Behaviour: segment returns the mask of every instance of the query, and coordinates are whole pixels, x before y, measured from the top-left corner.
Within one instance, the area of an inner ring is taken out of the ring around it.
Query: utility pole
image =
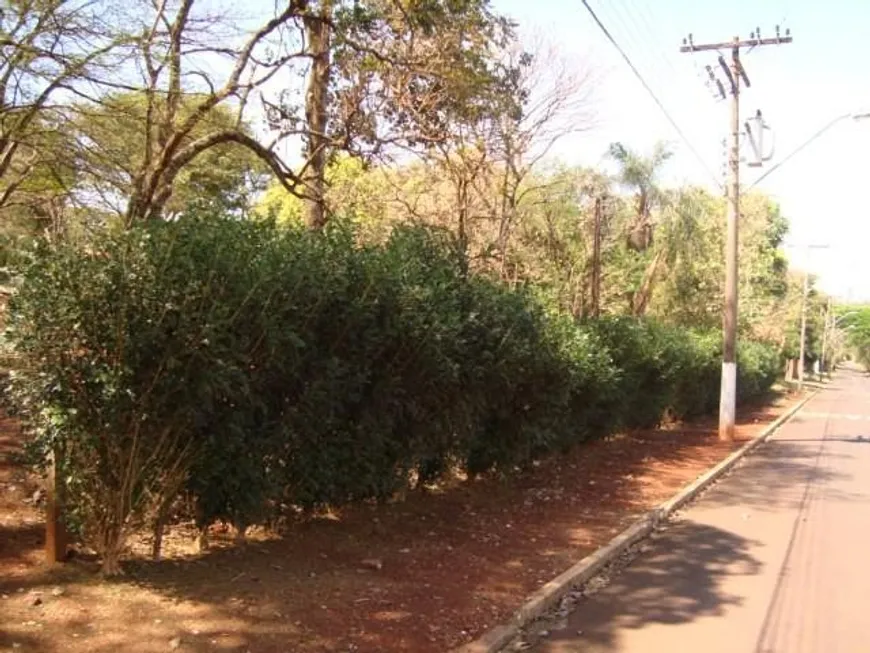
[[[727,84],[718,86],[723,96],[725,88],[730,89],[731,98],[729,166],[728,205],[725,260],[726,268],[723,321],[723,359],[721,381],[719,425],[719,439],[728,441],[733,440],[736,414],[737,376],[736,350],[737,345],[738,298],[739,193],[740,143],[740,97],[741,83],[747,87],[752,86],[740,59],[740,48],[752,48],[793,42],[788,30],[785,37],[780,37],[778,26],[775,38],[761,39],[759,29],[753,32],[750,39],[745,40],[735,37],[731,42],[696,45],[690,34],[680,49],[681,53],[692,53],[708,51],[731,50],[731,60],[729,64],[721,54],[718,62],[727,79]]]
[[[804,367],[806,344],[806,327],[807,307],[809,291],[809,271],[807,270],[804,275],[801,314],[801,320],[800,341],[798,367],[798,390],[802,390],[804,381]]]
[[[591,294],[591,317],[598,318],[600,314],[601,265],[602,213],[602,198],[598,197],[595,201],[594,212],[594,223],[593,242],[592,265]]]
[[[832,302],[830,296],[826,302],[823,325],[823,331],[821,351],[819,371],[823,378],[824,377],[827,360],[827,348],[829,328],[829,324],[831,317]]]
[[[801,314],[801,324],[798,369],[798,389],[802,391],[804,382],[804,365],[806,350],[806,331],[807,313],[809,293],[809,270],[810,254],[813,249],[826,249],[829,245],[807,245],[807,258],[803,286]]]

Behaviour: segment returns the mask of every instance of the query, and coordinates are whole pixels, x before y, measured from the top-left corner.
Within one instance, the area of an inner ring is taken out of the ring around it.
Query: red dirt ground
[[[756,433],[798,398],[782,394],[771,405],[742,412],[735,445],[718,443],[713,419],[662,430],[632,433],[585,445],[568,455],[542,463],[529,474],[510,481],[483,480],[381,506],[363,505],[299,525],[283,538],[260,536],[242,546],[231,546],[226,536],[205,554],[193,554],[191,530],[177,526],[167,539],[165,561],[153,563],[136,554],[125,563],[126,575],[116,582],[99,581],[93,561],[79,560],[51,569],[42,567],[42,514],[32,500],[38,484],[13,462],[21,439],[13,419],[0,417],[0,650],[83,653],[179,651],[183,652],[318,653],[327,651],[365,653],[444,653],[508,617],[532,591],[611,538],[641,512],[667,498]],[[147,550],[146,538],[135,545],[134,553]]]

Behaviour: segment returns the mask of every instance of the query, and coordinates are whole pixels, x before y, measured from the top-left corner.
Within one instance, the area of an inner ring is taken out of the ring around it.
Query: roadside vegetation
[[[54,461],[65,522],[84,544],[100,554],[105,574],[117,574],[130,534],[149,529],[159,557],[163,530],[178,520],[194,521],[203,538],[216,521],[232,524],[241,536],[254,525],[279,530],[287,517],[365,501],[386,501],[451,477],[512,476],[592,439],[714,412],[718,404],[725,202],[715,190],[661,183],[672,152],[665,142],[644,153],[614,142],[602,170],[565,165],[551,156],[556,142],[592,125],[593,70],[580,68],[541,39],[528,38],[487,2],[288,2],[255,24],[221,5],[196,1],[111,3],[89,0],[4,1],[0,19],[4,56],[0,63],[0,251],[6,295],[4,365],[9,372],[6,397],[28,436],[30,464],[41,470]],[[803,279],[791,273],[781,248],[789,224],[772,199],[753,191],[742,200],[738,399],[762,399],[797,354]],[[809,294],[807,361],[821,355],[825,298],[814,287]]]

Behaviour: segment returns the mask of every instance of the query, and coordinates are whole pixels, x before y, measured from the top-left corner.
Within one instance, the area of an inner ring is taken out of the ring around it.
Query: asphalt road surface
[[[649,540],[649,548],[603,590],[580,602],[568,619],[530,650],[545,653],[870,653],[870,378],[856,371],[841,371],[832,385],[807,403],[795,418],[692,506],[677,521]]]

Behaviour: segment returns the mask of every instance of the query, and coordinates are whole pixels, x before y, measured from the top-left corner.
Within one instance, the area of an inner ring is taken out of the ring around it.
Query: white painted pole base
[[[720,439],[733,439],[734,435],[736,412],[736,378],[737,370],[736,363],[732,362],[723,362],[721,382],[720,407],[719,434]]]

